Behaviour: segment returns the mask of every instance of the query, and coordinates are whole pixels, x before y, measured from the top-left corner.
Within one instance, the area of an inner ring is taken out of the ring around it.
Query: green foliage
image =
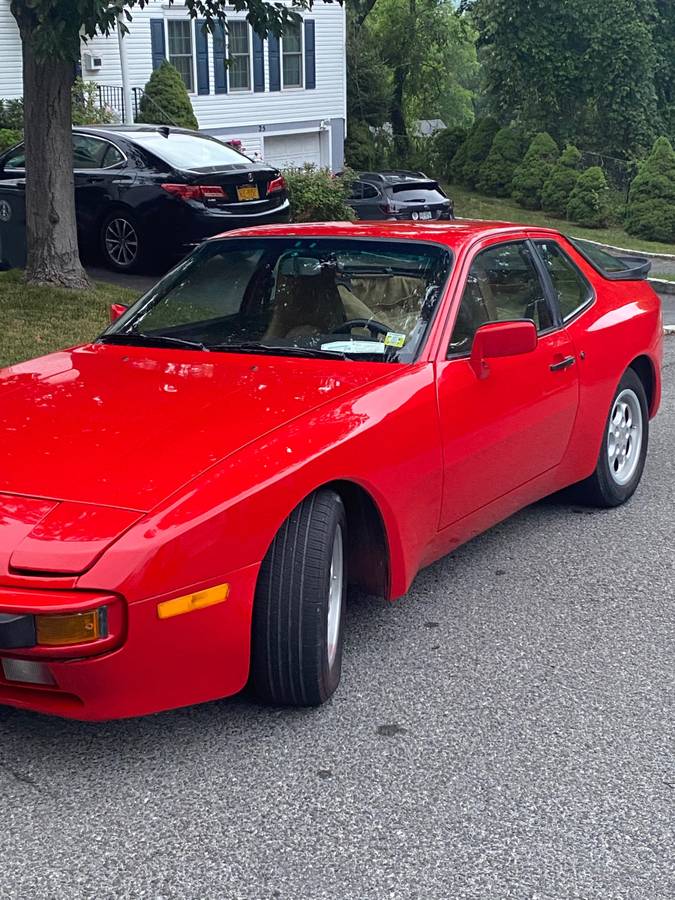
[[[109,110],[102,108],[98,105],[98,89],[95,83],[85,81],[77,78],[72,89],[73,102],[72,107],[72,119],[74,125],[106,124],[113,121],[113,117]]]
[[[586,149],[595,149],[614,156],[637,155],[645,150],[658,132],[659,104],[674,96],[673,43],[662,39],[668,8],[673,6],[672,0],[570,0],[554,3],[537,0],[465,0],[479,33],[479,45],[488,107],[501,118],[520,121],[528,131],[546,131],[559,141],[580,141]],[[670,34],[675,28],[675,19],[670,8]],[[655,6],[662,7],[660,20]]]
[[[568,145],[563,152],[542,189],[541,206],[546,211],[562,217],[566,216],[569,199],[579,177],[579,168],[582,156],[579,150],[573,145]]]
[[[506,127],[499,130],[496,134],[489,153],[482,165],[476,185],[479,192],[492,196],[501,197],[507,197],[511,195],[513,176],[517,166],[521,163],[525,149],[525,141],[523,133],[518,128]]]
[[[453,159],[452,170],[456,178],[471,188],[475,188],[480,176],[481,166],[487,158],[496,135],[499,130],[499,126],[496,120],[490,117],[476,119],[471,129],[464,144]]]
[[[559,148],[553,139],[548,133],[542,132],[534,136],[522,162],[516,169],[513,176],[511,196],[515,199],[518,204],[527,209],[540,209],[542,200],[542,190],[553,169],[555,163],[559,155]]]
[[[135,120],[140,123],[171,125],[191,129],[198,129],[198,125],[186,87],[177,69],[165,60],[152,74],[146,85],[139,106],[139,113]]]
[[[451,174],[451,163],[460,147],[465,143],[468,135],[467,129],[455,126],[444,129],[436,133],[433,137],[433,149],[436,174],[444,177],[449,178]]]
[[[10,148],[19,143],[22,139],[23,135],[21,131],[13,129],[0,128],[0,152]]]
[[[285,170],[283,174],[286,180],[291,208],[291,217],[293,222],[339,221],[355,221],[356,215],[347,202],[354,177],[354,173],[347,169],[340,178],[333,177],[328,169],[319,169],[311,165],[306,165],[301,168]]]
[[[625,226],[628,233],[645,239],[666,242],[675,242],[675,153],[671,144],[666,137],[661,137],[656,142],[650,154],[640,167],[638,174],[631,185],[626,212]]]
[[[344,147],[346,165],[356,170],[365,170],[376,167],[374,156],[375,147],[372,134],[366,122],[350,120],[348,126],[348,132]]]
[[[606,226],[608,222],[610,209],[610,192],[604,172],[599,166],[593,166],[581,173],[571,194],[567,209],[568,219],[584,227],[591,228],[601,228]]]
[[[388,120],[392,97],[392,82],[391,71],[382,58],[378,39],[371,28],[357,24],[351,5],[348,9],[348,23],[346,57],[347,71],[347,120],[351,129],[351,123],[356,121],[379,128]]]
[[[4,100],[0,99],[0,129],[8,129],[22,131],[23,127],[23,99]]]

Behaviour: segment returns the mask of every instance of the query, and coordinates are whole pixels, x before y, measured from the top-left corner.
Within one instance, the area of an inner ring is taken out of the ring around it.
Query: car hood
[[[384,376],[391,367],[382,363],[264,356],[96,344],[54,354],[0,371],[0,493],[145,512],[221,459],[305,413]]]

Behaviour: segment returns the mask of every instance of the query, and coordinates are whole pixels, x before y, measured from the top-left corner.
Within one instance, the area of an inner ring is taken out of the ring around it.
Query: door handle
[[[562,370],[568,368],[573,365],[576,361],[576,356],[568,356],[558,362],[554,363],[550,365],[550,371],[557,371]]]

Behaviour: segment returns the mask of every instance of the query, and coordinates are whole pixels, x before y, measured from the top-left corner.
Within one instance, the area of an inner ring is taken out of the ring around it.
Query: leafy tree
[[[600,167],[596,166],[587,169],[581,173],[571,194],[567,209],[568,219],[584,227],[593,228],[600,228],[607,225],[610,209],[610,192],[604,172]]]
[[[72,118],[70,93],[79,56],[81,38],[91,38],[98,34],[110,35],[117,26],[126,32],[133,8],[146,6],[147,0],[10,0],[10,9],[17,23],[22,41],[25,112],[26,186],[26,208],[28,259],[26,275],[29,281],[58,284],[76,288],[89,285],[79,260],[76,233],[71,131]],[[298,20],[298,10],[310,8],[313,0],[293,0],[291,5],[264,0],[186,0],[187,13],[205,20],[207,28],[212,29],[216,22],[225,20],[228,7],[245,11],[252,28],[264,38],[269,32],[279,35],[289,23]]]
[[[542,190],[542,209],[562,217],[566,216],[569,199],[579,177],[579,168],[582,156],[579,150],[573,145],[568,145],[562,153],[557,163],[553,169]]]
[[[392,96],[392,83],[391,70],[384,61],[380,52],[379,41],[365,21],[359,18],[357,9],[350,5],[347,9],[347,43],[346,52],[347,74],[347,115],[348,123],[360,122],[380,128],[389,118]]]
[[[159,67],[153,71],[146,85],[139,106],[139,113],[135,121],[142,123],[171,125],[196,130],[198,125],[184,81],[176,68],[165,60]]]
[[[666,137],[661,137],[656,142],[650,154],[640,167],[638,174],[631,185],[626,214],[625,226],[628,233],[645,239],[670,243],[675,242],[675,153],[671,144]]]
[[[511,127],[504,127],[497,132],[488,155],[481,167],[479,177],[476,186],[479,192],[492,196],[501,197],[507,197],[511,195],[513,175],[517,167],[522,160],[525,147],[525,141],[523,133],[519,129]]]
[[[515,170],[512,181],[512,197],[523,207],[529,209],[541,209],[542,193],[543,187],[550,175],[559,155],[559,148],[551,136],[544,132],[538,134],[533,138],[522,162]]]
[[[468,133],[467,129],[460,127],[449,127],[436,133],[433,138],[433,149],[435,160],[435,166],[440,174],[447,178],[451,177],[451,164],[454,157],[461,145],[465,143]]]
[[[583,140],[586,147],[621,156],[640,153],[651,141],[659,124],[655,83],[658,61],[653,41],[658,31],[655,0],[567,0],[563,3],[552,3],[548,0],[464,0],[477,30],[488,104],[498,117],[521,122],[529,131],[547,131],[559,141]],[[664,71],[672,70],[672,54],[667,60]]]
[[[308,164],[300,168],[284,170],[284,176],[287,184],[292,220],[296,222],[329,221],[353,221],[356,217],[354,212],[347,202],[354,177],[352,171],[346,170],[340,178],[335,178],[328,169],[320,169]]]

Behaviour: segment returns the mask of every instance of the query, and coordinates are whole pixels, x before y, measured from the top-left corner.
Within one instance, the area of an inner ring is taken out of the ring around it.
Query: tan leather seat
[[[316,275],[304,276],[281,274],[277,276],[275,296],[275,306],[272,318],[263,339],[278,338],[291,338],[305,335],[328,334],[345,321],[345,312],[335,280],[334,272],[326,268]]]

